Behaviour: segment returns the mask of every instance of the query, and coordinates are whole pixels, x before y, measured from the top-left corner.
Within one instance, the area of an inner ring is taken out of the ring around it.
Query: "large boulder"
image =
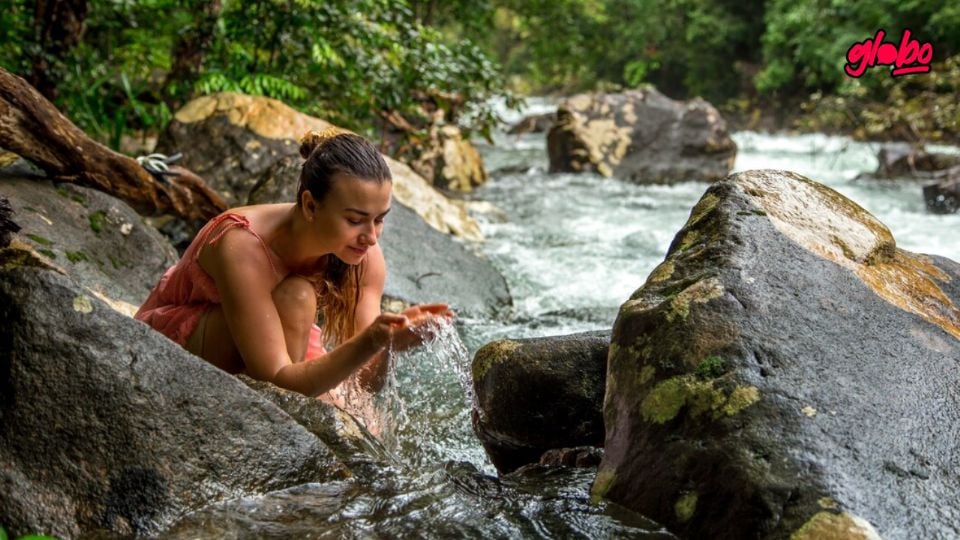
[[[439,302],[447,302],[461,316],[495,317],[506,312],[513,304],[505,279],[488,261],[470,252],[461,244],[430,227],[405,205],[394,202],[379,242],[388,265],[384,296],[405,304]]]
[[[736,147],[719,112],[709,103],[700,98],[684,102],[672,100],[651,87],[614,94],[581,94],[568,99],[559,106],[555,123],[548,133],[548,149],[551,172],[593,172],[641,184],[664,184],[690,180],[713,181],[725,177],[732,169],[736,153]]]
[[[310,130],[324,130],[332,124],[299,112],[275,99],[231,93],[218,93],[194,99],[178,111],[158,142],[158,150],[168,153],[181,152],[185,155],[180,164],[198,174],[232,206],[274,202],[291,202],[295,200],[302,160],[299,154],[299,137]],[[398,162],[385,156],[394,177],[394,194],[399,201],[415,209],[419,215],[437,230],[474,240],[483,239],[478,226],[463,208],[450,202],[425,180]]]
[[[119,314],[51,267],[47,260],[26,247],[0,249],[0,381],[0,522],[13,536],[39,532],[67,539],[101,530],[116,534],[155,534],[183,515],[220,500],[272,491],[307,482],[330,482],[345,479],[351,472],[322,440],[232,376],[195,357],[144,324]]]
[[[889,143],[881,146],[877,156],[878,160],[878,166],[875,176],[879,178],[899,178],[929,180],[934,179],[940,179],[951,169],[960,167],[960,155],[929,152],[922,148],[918,148],[907,143]]]
[[[500,472],[507,473],[529,463],[536,463],[547,450],[569,447],[602,445],[604,436],[602,406],[609,336],[609,332],[591,332],[573,335],[515,340],[501,340],[490,343],[478,350],[471,365],[476,399],[473,414],[473,427],[492,462]]]
[[[875,538],[876,531],[888,538],[946,538],[960,535],[957,487],[960,452],[952,434],[960,430],[960,265],[942,257],[915,254],[897,248],[890,231],[862,208],[827,187],[791,172],[748,170],[709,187],[674,240],[665,259],[620,309],[611,340],[604,413],[606,427],[605,454],[592,491],[659,521],[685,538]]]
[[[124,202],[99,191],[70,184],[56,184],[45,179],[1,178],[0,183],[0,197],[8,198],[13,212],[12,219],[21,228],[15,239],[31,246],[100,298],[129,315],[142,303],[165,270],[177,261],[177,254],[168,241],[154,229],[144,223],[142,218]]]

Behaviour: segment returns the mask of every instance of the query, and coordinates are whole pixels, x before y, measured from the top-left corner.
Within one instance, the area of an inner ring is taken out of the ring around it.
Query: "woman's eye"
[[[378,226],[385,224],[383,219],[377,219],[376,221],[375,219],[375,224]]]
[[[359,225],[363,222],[359,220],[348,219],[347,221],[351,224],[354,225]]]

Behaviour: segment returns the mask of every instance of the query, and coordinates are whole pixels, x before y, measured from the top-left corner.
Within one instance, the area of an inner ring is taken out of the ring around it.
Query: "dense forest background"
[[[162,129],[180,106],[196,95],[228,90],[277,98],[303,111],[375,137],[379,126],[404,118],[419,126],[435,112],[477,134],[488,135],[498,120],[490,99],[500,97],[513,107],[522,96],[617,90],[651,83],[674,99],[701,96],[716,104],[739,127],[785,127],[849,133],[859,138],[957,141],[960,128],[960,3],[895,0],[456,0],[2,0],[0,11],[0,66],[27,79],[87,133],[114,148],[133,136],[145,137]],[[857,80],[843,74],[846,49],[884,29],[892,42],[908,27],[919,41],[934,44],[934,67],[931,73],[891,78],[889,68],[876,67]]]

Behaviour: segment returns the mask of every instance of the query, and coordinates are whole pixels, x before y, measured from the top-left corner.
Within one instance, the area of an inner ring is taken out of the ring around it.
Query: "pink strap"
[[[224,220],[231,219],[231,221],[221,228],[221,230],[210,240],[203,240],[201,244],[215,245],[231,228],[238,227],[247,231],[253,235],[258,239],[265,251],[265,254],[273,272],[279,276],[280,274],[273,261],[270,253],[270,249],[260,235],[251,228],[248,218],[242,215],[230,213],[224,213],[213,220],[207,233],[208,235],[217,229]],[[199,249],[195,256],[199,257]]]

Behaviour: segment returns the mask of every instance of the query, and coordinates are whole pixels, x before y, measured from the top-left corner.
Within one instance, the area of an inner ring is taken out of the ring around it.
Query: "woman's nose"
[[[377,242],[377,229],[374,224],[370,224],[362,233],[360,239],[363,244],[369,246],[374,246]]]

